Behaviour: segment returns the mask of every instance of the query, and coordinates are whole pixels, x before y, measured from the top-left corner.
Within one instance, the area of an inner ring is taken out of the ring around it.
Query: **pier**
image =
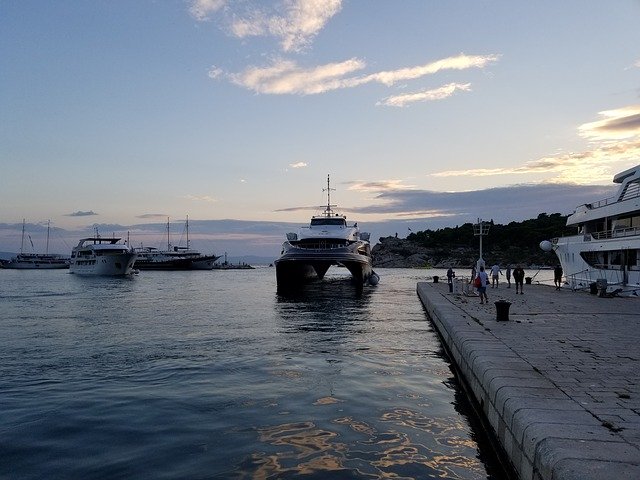
[[[419,282],[417,292],[470,396],[506,457],[521,480],[640,479],[640,298],[609,298],[542,285],[524,285],[524,295],[516,295],[514,285],[509,288],[503,283],[497,289],[487,288],[490,303],[481,305],[477,296],[462,295],[460,282],[451,294],[448,284]],[[508,320],[498,322],[495,301],[509,301]]]

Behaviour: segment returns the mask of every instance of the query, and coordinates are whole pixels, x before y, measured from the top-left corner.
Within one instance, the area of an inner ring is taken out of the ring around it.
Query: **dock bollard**
[[[532,277],[525,277],[525,282],[527,285],[531,285],[532,283]]]
[[[438,283],[439,281],[439,276],[433,276],[433,283]]]
[[[509,321],[509,310],[511,303],[507,301],[503,300],[495,301],[496,309],[496,321]]]

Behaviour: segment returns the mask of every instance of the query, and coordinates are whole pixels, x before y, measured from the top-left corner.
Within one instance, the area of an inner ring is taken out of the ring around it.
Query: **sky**
[[[502,224],[536,217],[540,212],[570,214],[576,205],[613,195],[612,176],[640,162],[640,0],[451,1],[447,0],[113,0],[80,1],[6,0],[0,2],[0,251],[19,251],[23,218],[37,252],[43,249],[47,220],[67,249],[97,229],[102,234],[130,235],[132,245],[163,246],[169,218],[173,244],[178,241],[188,215],[192,246],[232,255],[277,256],[286,233],[304,224],[326,204],[326,178],[331,177],[331,203],[376,240],[380,237],[491,219]]]

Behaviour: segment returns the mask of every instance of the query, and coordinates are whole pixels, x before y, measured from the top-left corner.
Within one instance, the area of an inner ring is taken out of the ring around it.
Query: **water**
[[[466,403],[457,386],[436,335],[415,293],[417,281],[445,271],[383,269],[379,286],[365,289],[359,297],[341,269],[294,297],[277,296],[273,268],[250,270],[183,272],[144,272],[131,279],[81,277],[58,271],[0,271],[0,477],[27,479],[99,478],[228,479],[338,478],[343,479],[412,478],[500,479],[468,417]]]

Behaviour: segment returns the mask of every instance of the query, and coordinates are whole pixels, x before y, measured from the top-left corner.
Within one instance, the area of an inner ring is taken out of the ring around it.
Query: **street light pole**
[[[482,243],[482,237],[487,235],[489,231],[490,225],[488,222],[485,222],[478,218],[477,223],[473,225],[474,232],[474,236],[479,236],[479,258],[476,267],[476,271],[479,272],[481,266],[483,267],[485,266],[485,262],[483,258]]]

